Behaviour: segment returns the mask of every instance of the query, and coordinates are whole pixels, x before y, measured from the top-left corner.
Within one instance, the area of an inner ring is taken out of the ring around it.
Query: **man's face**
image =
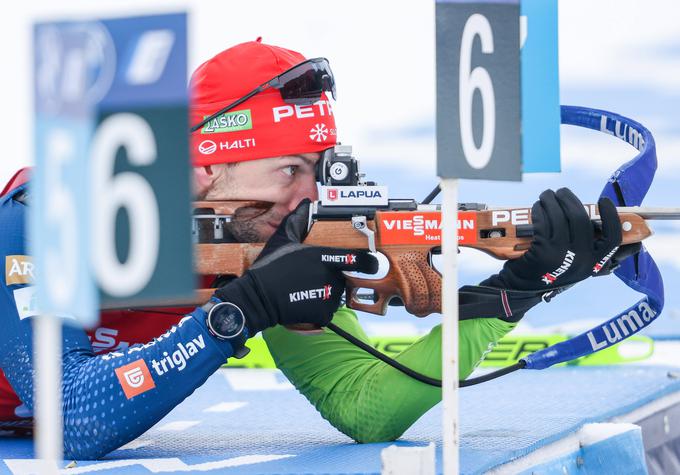
[[[315,166],[320,157],[320,153],[305,153],[303,154],[239,162],[236,166],[216,168],[214,179],[204,198],[208,200],[240,200],[272,202],[273,206],[267,211],[254,218],[233,221],[230,230],[239,242],[264,242],[271,236],[283,218],[297,207],[300,201],[306,198],[313,200],[319,198],[315,178]]]

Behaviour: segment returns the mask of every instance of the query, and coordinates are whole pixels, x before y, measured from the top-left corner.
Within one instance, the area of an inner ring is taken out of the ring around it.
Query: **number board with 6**
[[[437,98],[437,170],[439,177],[521,181],[521,172],[519,22],[519,0],[496,0],[469,2],[458,0],[444,0],[436,2]]]
[[[87,325],[97,323],[96,305],[117,306],[157,304],[189,297],[193,292],[188,145],[187,42],[185,13],[96,21],[39,23],[34,28],[35,59],[36,165],[33,178],[29,246],[38,270],[38,305],[41,312],[73,315]]]

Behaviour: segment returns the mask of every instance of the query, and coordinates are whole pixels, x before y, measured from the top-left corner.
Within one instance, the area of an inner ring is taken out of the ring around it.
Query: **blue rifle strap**
[[[663,283],[658,267],[643,245],[639,254],[626,260],[615,272],[616,276],[631,288],[646,295],[640,301],[602,324],[568,340],[536,352],[523,358],[528,369],[543,369],[553,365],[587,355],[611,346],[636,333],[650,324],[660,315],[664,304],[664,294]],[[581,126],[607,133],[623,140],[638,149],[640,154],[617,169],[605,185],[601,195],[610,198],[618,206],[640,206],[653,180],[657,165],[655,142],[651,132],[635,121],[607,111],[571,106],[561,106],[561,124]]]

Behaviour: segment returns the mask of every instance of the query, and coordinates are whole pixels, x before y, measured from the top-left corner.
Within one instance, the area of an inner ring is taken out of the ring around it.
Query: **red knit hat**
[[[278,89],[270,88],[257,94],[235,108],[210,121],[191,135],[191,153],[193,166],[201,166],[320,151],[330,148],[337,143],[336,127],[330,102],[324,92],[320,100],[311,105],[285,104]],[[192,102],[190,124],[194,125],[247,94],[255,88],[305,60],[300,53],[279,47],[261,43],[259,37],[257,41],[242,43],[221,52],[198,67],[191,77]]]

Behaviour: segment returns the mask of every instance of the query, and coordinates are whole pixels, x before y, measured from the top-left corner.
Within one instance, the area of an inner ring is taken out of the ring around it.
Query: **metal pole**
[[[57,463],[63,459],[63,440],[62,395],[61,387],[62,377],[61,365],[62,343],[62,324],[61,319],[53,315],[42,315],[33,318],[34,338],[34,357],[35,365],[34,382],[35,394],[34,401],[35,415],[35,443],[36,457],[41,460],[41,473],[58,473]]]
[[[458,284],[457,274],[458,246],[458,231],[457,227],[458,217],[458,179],[441,179],[441,188],[443,193],[442,204],[442,277],[442,384],[443,420],[443,461],[444,475],[454,475],[459,473],[458,384],[459,361],[458,356]]]
[[[648,207],[642,206],[640,207],[617,207],[617,211],[620,213],[633,213],[638,215],[645,219],[658,220],[680,220],[680,208],[675,208],[669,207],[665,208],[661,207]]]

